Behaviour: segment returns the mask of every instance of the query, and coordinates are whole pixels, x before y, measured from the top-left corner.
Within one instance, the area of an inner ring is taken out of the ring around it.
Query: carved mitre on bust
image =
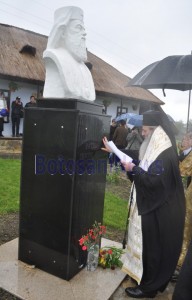
[[[69,98],[95,101],[95,89],[91,73],[85,64],[87,57],[85,38],[86,34],[83,21],[83,12],[79,7],[69,6],[67,7],[63,7],[56,10],[54,16],[54,24],[48,39],[47,48],[43,54],[44,62],[45,60],[46,74],[45,83],[43,96],[51,98]]]

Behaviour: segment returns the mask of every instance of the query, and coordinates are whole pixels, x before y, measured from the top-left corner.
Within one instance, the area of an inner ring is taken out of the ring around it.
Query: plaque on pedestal
[[[21,175],[20,220],[19,245],[19,259],[25,262],[66,280],[68,280],[78,273],[85,264],[86,260],[86,254],[78,244],[78,240],[95,221],[102,222],[104,201],[106,171],[107,165],[107,156],[101,149],[103,136],[109,136],[110,117],[102,114],[102,107],[91,102],[71,99],[45,99],[38,101],[38,107],[25,109],[23,140],[23,149]]]

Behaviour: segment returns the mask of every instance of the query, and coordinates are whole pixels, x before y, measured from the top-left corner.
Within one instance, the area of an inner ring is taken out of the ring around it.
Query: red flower
[[[82,248],[83,251],[87,250],[87,248],[88,247],[84,246]]]
[[[87,234],[82,236],[79,240],[79,244],[82,248],[83,250],[87,250],[92,244],[98,242],[99,244],[99,241],[103,234],[106,230],[106,228],[105,226],[101,226],[101,224],[95,221],[95,223],[93,225],[92,229],[88,229]]]
[[[82,246],[84,242],[84,238],[81,238],[79,241],[80,246]]]

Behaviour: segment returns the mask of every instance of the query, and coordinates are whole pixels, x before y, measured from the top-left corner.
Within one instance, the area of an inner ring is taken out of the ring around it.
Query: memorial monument
[[[19,259],[24,262],[30,264],[59,277],[69,280],[85,266],[86,260],[86,252],[81,250],[78,240],[95,221],[102,222],[105,190],[106,167],[107,161],[105,154],[100,150],[103,136],[108,136],[110,124],[110,117],[102,114],[102,105],[94,103],[95,91],[91,73],[84,63],[86,60],[85,31],[83,23],[83,13],[81,9],[76,7],[62,7],[55,12],[54,24],[49,37],[47,47],[44,53],[46,76],[43,97],[37,100],[37,107],[25,108],[21,178],[20,213],[19,251]]]
[[[56,10],[54,17],[54,24],[48,39],[47,48],[44,52],[43,56],[45,61],[46,73],[45,83],[43,96],[46,97],[67,98],[88,100],[95,101],[95,92],[93,80],[90,72],[85,63],[87,60],[87,54],[85,40],[86,35],[83,20],[83,11],[77,7],[70,6],[68,7],[64,7]]]

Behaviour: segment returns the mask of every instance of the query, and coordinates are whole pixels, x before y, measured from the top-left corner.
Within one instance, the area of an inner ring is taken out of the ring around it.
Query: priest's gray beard
[[[150,141],[151,137],[153,133],[153,130],[152,133],[146,137],[145,138],[141,145],[139,152],[139,160],[142,160],[144,156]]]

